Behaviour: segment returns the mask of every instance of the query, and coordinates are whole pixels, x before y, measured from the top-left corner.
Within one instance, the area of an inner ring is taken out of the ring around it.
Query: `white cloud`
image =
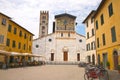
[[[39,29],[39,24],[40,10],[49,10],[50,14],[49,12],[50,18],[49,29],[49,33],[52,32],[52,23],[54,19],[54,17],[56,14],[60,14],[65,12],[66,10],[66,12],[71,14],[77,16],[77,18],[78,26],[81,26],[82,25],[81,21],[82,22],[84,18],[88,15],[91,10],[96,9],[98,5],[101,1],[102,0],[93,0],[95,1],[91,0],[0,0],[0,12],[4,13],[12,18],[13,18],[13,20],[20,24],[22,26],[27,29],[34,34],[35,34],[35,37],[33,38],[37,38],[38,37]],[[76,29],[77,29],[76,31],[83,34],[85,32],[80,30],[84,30],[85,29],[81,29],[79,28],[83,28],[83,25],[82,27],[77,27]]]

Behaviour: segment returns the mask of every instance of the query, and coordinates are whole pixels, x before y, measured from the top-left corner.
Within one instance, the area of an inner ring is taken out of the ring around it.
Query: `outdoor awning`
[[[0,51],[0,55],[10,55],[10,52],[5,51],[1,50]]]

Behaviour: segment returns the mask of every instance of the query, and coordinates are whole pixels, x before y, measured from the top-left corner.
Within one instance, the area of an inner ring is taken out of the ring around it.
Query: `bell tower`
[[[40,11],[40,19],[39,32],[39,38],[42,37],[46,36],[48,34],[48,30],[49,20],[49,11]]]

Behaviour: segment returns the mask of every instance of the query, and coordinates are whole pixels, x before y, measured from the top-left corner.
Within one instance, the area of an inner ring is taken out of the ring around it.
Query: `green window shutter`
[[[116,42],[116,34],[115,27],[113,27],[112,26],[111,31],[112,42]]]

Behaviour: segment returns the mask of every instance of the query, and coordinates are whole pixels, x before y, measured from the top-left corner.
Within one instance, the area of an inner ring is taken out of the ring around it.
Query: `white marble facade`
[[[54,55],[54,60],[52,61],[64,61],[64,52],[67,52],[68,55],[66,56],[68,57],[67,60],[68,61],[78,61],[77,58],[77,54],[80,54],[80,61],[85,61],[84,52],[85,54],[85,37],[81,35],[75,33],[74,36],[74,38],[70,38],[62,39],[56,38],[56,33],[51,33],[53,34],[50,34],[42,38],[35,39],[33,42],[33,50],[32,50],[34,54],[38,54],[44,56],[45,56],[47,61],[51,61],[51,53],[55,54]]]

